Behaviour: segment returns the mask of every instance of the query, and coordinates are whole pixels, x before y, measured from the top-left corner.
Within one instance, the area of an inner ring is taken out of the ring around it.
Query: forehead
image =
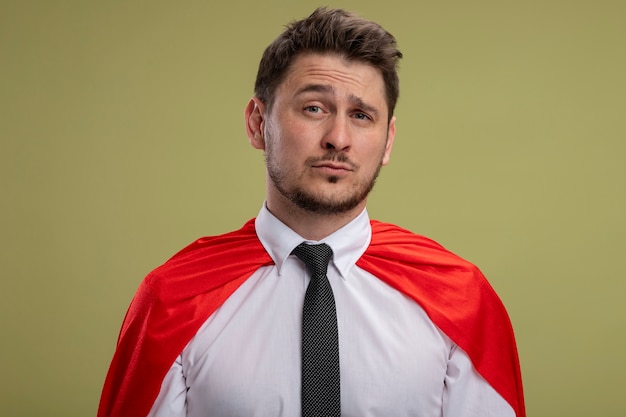
[[[318,84],[323,86],[332,87],[332,91],[339,93],[346,92],[368,98],[368,101],[385,101],[385,91],[383,78],[379,69],[367,63],[359,61],[352,61],[335,54],[304,53],[295,58],[278,89],[278,93],[290,95],[295,94],[305,86]]]

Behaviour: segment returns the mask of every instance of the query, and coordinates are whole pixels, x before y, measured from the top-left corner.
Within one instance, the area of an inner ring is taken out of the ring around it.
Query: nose
[[[333,150],[345,152],[349,150],[351,146],[351,134],[348,121],[340,117],[335,117],[330,120],[326,131],[322,141],[322,147],[327,150]]]

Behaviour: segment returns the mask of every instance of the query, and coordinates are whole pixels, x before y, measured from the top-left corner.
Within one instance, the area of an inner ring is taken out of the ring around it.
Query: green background
[[[249,146],[243,124],[243,108],[251,95],[257,64],[263,49],[288,21],[308,15],[317,4],[292,1],[258,2],[233,0],[224,2],[50,1],[0,2],[0,232],[0,416],[94,416],[100,390],[126,307],[143,276],[196,237],[230,231],[257,214],[264,197],[263,155]],[[396,223],[435,239],[481,267],[507,306],[517,334],[529,416],[626,416],[626,254],[626,3],[621,1],[445,1],[367,0],[331,2],[378,21],[397,37],[405,57],[401,65],[401,96],[397,110],[398,132],[391,161],[370,198],[370,217]]]

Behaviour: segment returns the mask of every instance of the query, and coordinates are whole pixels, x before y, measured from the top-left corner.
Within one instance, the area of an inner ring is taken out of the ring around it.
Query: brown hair
[[[403,55],[397,48],[395,38],[378,24],[361,18],[341,9],[327,9],[322,7],[317,9],[307,18],[293,22],[286,26],[286,30],[266,48],[259,65],[255,86],[255,95],[271,109],[276,90],[284,78],[290,66],[298,55],[304,52],[333,53],[351,60],[360,61],[373,66],[380,70],[386,89],[386,99],[390,118],[392,117],[399,94],[399,81],[397,71],[398,61]]]

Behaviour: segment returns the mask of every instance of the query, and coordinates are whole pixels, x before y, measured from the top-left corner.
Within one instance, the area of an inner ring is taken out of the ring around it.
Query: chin
[[[298,191],[291,195],[289,199],[293,203],[298,207],[308,212],[317,214],[334,215],[343,214],[352,210],[359,206],[365,199],[365,198],[360,195],[349,196],[346,198],[340,199],[334,198],[324,198],[312,195],[306,192]]]

